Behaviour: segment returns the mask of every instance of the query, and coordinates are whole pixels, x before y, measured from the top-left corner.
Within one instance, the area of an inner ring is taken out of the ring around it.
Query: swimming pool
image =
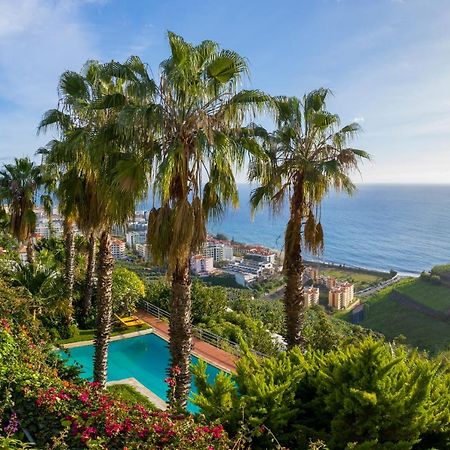
[[[167,369],[170,356],[167,341],[154,334],[146,334],[146,335],[114,341],[109,344],[108,365],[108,381],[116,381],[126,378],[133,377],[162,399],[167,400],[167,386],[164,380],[167,376]],[[79,363],[83,369],[81,376],[92,381],[94,346],[88,345],[69,349],[69,359],[66,355],[67,364]],[[214,366],[207,364],[207,371],[210,381],[221,371]],[[197,412],[198,408],[189,401],[188,410],[192,412]],[[193,356],[192,363],[196,364],[199,360]],[[192,383],[191,393],[197,391]]]

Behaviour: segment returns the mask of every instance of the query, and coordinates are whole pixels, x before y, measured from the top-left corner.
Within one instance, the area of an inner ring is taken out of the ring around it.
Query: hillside
[[[364,302],[364,318],[359,325],[381,333],[391,340],[400,336],[404,336],[407,344],[429,352],[435,354],[450,348],[450,317],[448,313],[450,309],[450,288],[443,284],[435,283],[418,278],[404,280],[373,295]],[[347,313],[340,317],[351,322],[351,313]]]

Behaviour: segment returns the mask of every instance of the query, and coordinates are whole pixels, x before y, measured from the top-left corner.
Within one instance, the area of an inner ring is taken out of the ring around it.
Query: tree
[[[27,258],[29,263],[34,262],[34,252],[32,238],[36,224],[36,216],[34,209],[36,202],[36,192],[41,183],[41,170],[28,158],[15,158],[14,164],[5,164],[3,169],[0,173],[0,198],[7,203],[10,216],[10,231],[20,244],[27,243]]]
[[[239,90],[238,86],[249,71],[245,59],[232,51],[222,50],[213,41],[205,41],[196,46],[186,42],[179,36],[169,32],[170,56],[160,64],[160,78],[157,84],[149,75],[146,66],[135,56],[121,66],[114,64],[114,70],[129,77],[128,92],[122,97],[112,94],[103,99],[104,106],[115,105],[121,109],[117,122],[133,143],[145,148],[155,155],[153,190],[161,205],[149,214],[148,245],[154,262],[161,265],[166,264],[172,284],[170,335],[171,366],[180,368],[176,372],[175,406],[185,409],[190,386],[190,355],[192,348],[191,315],[191,280],[189,272],[190,255],[200,250],[206,238],[206,220],[221,214],[227,204],[237,205],[238,194],[233,171],[242,167],[246,148],[255,151],[256,143],[250,139],[248,131],[243,125],[244,120],[267,106],[269,97],[257,91]]]
[[[359,160],[370,157],[366,152],[349,147],[348,143],[359,131],[359,125],[354,123],[341,127],[339,117],[326,111],[326,101],[329,91],[324,88],[310,92],[300,100],[294,97],[288,98],[278,98],[276,102],[276,131],[265,136],[264,142],[267,158],[254,159],[249,170],[249,178],[253,181],[258,181],[260,185],[252,192],[251,201],[254,210],[266,201],[278,212],[286,200],[289,204],[289,218],[285,232],[283,269],[286,283],[284,299],[287,345],[291,347],[302,344],[302,327],[304,319],[303,276],[304,267],[302,254],[306,250],[316,254],[323,250],[324,238],[320,218],[320,203],[329,190],[333,188],[351,193],[355,187],[349,176],[350,172],[358,167]]]
[[[113,312],[119,315],[129,315],[136,311],[139,301],[143,299],[146,293],[145,285],[144,283],[137,274],[128,269],[119,267],[114,270],[113,275],[112,293],[113,301]]]
[[[114,224],[122,225],[134,214],[136,202],[147,193],[147,181],[146,174],[149,170],[149,160],[147,156],[122,140],[117,130],[113,109],[103,107],[102,98],[107,95],[123,95],[128,86],[116,71],[114,63],[103,65],[95,61],[87,61],[81,73],[68,71],[62,74],[59,85],[60,98],[59,109],[48,110],[40,124],[41,129],[56,125],[61,135],[60,141],[56,141],[51,147],[49,158],[51,162],[62,168],[64,176],[60,183],[60,190],[70,212],[74,212],[81,230],[100,236],[99,252],[95,347],[94,364],[94,380],[105,386],[107,375],[107,358],[111,325],[112,305],[112,277],[114,262],[111,250],[111,229]]]
[[[269,429],[283,445],[289,448],[307,448],[308,441],[321,439],[332,449],[358,449],[362,450],[389,449],[404,450],[438,448],[446,448],[450,434],[450,398],[447,387],[450,380],[449,369],[438,360],[429,359],[413,350],[369,338],[326,352],[312,350],[304,353],[297,347],[269,358],[259,359],[244,348],[244,356],[237,363],[236,375],[219,374],[212,385],[208,380],[205,365],[197,366],[194,372],[198,393],[193,400],[210,421],[219,417],[231,435],[246,431],[252,439],[252,448],[259,449],[274,448]],[[242,430],[242,421],[247,426]]]

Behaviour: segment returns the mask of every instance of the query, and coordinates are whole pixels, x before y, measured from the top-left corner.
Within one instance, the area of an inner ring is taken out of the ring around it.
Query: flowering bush
[[[78,380],[63,380],[58,365],[48,364],[47,350],[42,342],[36,343],[27,333],[25,328],[0,319],[0,441],[11,443],[20,439],[24,440],[22,429],[27,429],[35,440],[39,448],[62,449],[80,449],[85,448],[108,449],[196,449],[219,450],[230,448],[230,443],[221,425],[214,423],[200,423],[193,416],[159,411],[150,411],[140,405],[131,406],[105,393],[98,385]],[[25,448],[16,445],[9,448]]]

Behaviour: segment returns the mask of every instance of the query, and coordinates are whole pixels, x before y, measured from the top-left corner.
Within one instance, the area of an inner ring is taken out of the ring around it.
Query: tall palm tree
[[[7,203],[10,216],[10,227],[12,235],[16,238],[19,244],[27,243],[27,259],[29,263],[34,263],[34,251],[32,238],[36,225],[36,216],[34,209],[36,202],[36,193],[42,181],[40,168],[36,165],[28,158],[15,158],[14,164],[5,164],[4,169],[0,171],[0,198]]]
[[[304,309],[303,286],[303,250],[317,254],[323,250],[324,238],[320,218],[320,203],[330,189],[342,190],[350,194],[356,188],[349,177],[351,171],[358,168],[358,161],[369,158],[366,152],[348,146],[350,141],[359,131],[359,125],[354,123],[341,127],[339,117],[326,111],[326,100],[330,92],[323,88],[311,92],[300,99],[294,98],[278,98],[275,102],[277,129],[265,138],[266,159],[254,159],[249,168],[249,177],[251,181],[257,181],[261,184],[252,192],[251,201],[254,210],[263,202],[268,202],[277,212],[287,199],[289,206],[289,219],[286,227],[284,246],[284,264],[283,268],[286,284],[284,299],[287,344],[289,348],[301,344]]]
[[[221,214],[228,203],[237,206],[238,194],[234,172],[243,167],[246,151],[255,151],[258,146],[242,123],[269,105],[270,97],[254,90],[239,90],[238,86],[249,73],[246,60],[234,52],[220,49],[213,41],[204,41],[196,47],[173,33],[168,33],[171,55],[160,64],[160,79],[156,83],[149,75],[146,66],[135,56],[122,65],[115,63],[110,65],[110,72],[124,74],[128,80],[128,88],[123,96],[109,95],[102,99],[102,107],[114,107],[120,110],[118,117],[118,127],[137,148],[146,148],[154,158],[153,192],[160,206],[152,210],[149,216],[148,241],[153,260],[157,263],[167,265],[172,285],[170,332],[171,371],[176,381],[173,405],[182,409],[186,407],[191,381],[190,366],[192,345],[190,255],[200,250],[206,238],[206,221]]]
[[[113,111],[98,107],[98,100],[105,95],[121,94],[126,87],[119,76],[111,76],[104,66],[94,61],[88,61],[80,74],[73,72],[65,72],[61,77],[59,86],[60,98],[60,109],[47,111],[39,127],[44,129],[55,124],[61,132],[61,141],[52,147],[49,157],[52,162],[64,168],[59,190],[67,208],[74,213],[80,229],[90,236],[100,235],[98,274],[95,348],[94,363],[94,380],[105,386],[107,374],[107,358],[111,324],[112,298],[112,276],[114,261],[111,252],[110,237],[113,224],[122,224],[134,214],[136,201],[147,193],[147,159],[142,160],[140,152],[132,152],[129,146],[124,145],[116,132]]]
[[[75,276],[75,232],[74,228],[76,211],[74,206],[61,191],[61,180],[65,176],[66,167],[61,167],[52,160],[51,155],[64,145],[62,141],[52,140],[44,147],[38,149],[37,154],[40,154],[42,158],[41,166],[41,170],[44,175],[45,194],[40,197],[49,218],[49,228],[51,225],[50,220],[53,203],[51,194],[55,193],[58,199],[59,210],[63,217],[63,235],[65,247],[65,255],[64,264],[65,268],[64,273],[69,295],[69,301],[72,301]],[[43,120],[39,126],[39,130],[45,127]]]

